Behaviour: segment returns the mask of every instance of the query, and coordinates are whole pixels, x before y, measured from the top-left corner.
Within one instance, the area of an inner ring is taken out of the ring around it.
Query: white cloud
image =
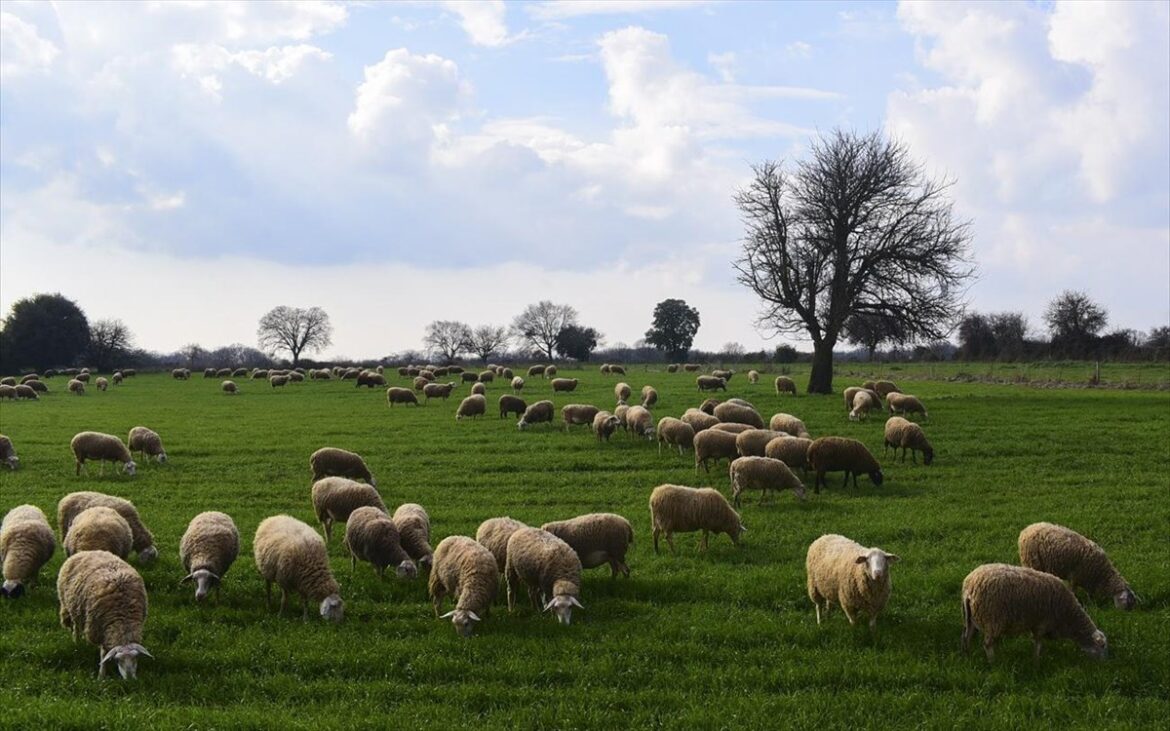
[[[182,77],[195,79],[206,92],[218,99],[222,88],[222,81],[218,75],[234,65],[274,84],[278,84],[291,78],[307,60],[314,59],[324,61],[332,58],[331,54],[311,45],[299,44],[294,46],[272,47],[262,50],[248,50],[233,52],[220,45],[177,44],[172,49],[172,63]]]
[[[719,73],[721,80],[725,83],[734,83],[735,79],[734,72],[737,61],[737,56],[735,52],[729,51],[721,53],[708,53],[707,59],[709,64]]]
[[[0,60],[0,78],[9,79],[32,73],[47,71],[59,53],[57,46],[39,35],[37,27],[8,12],[0,12],[0,46],[3,50]]]
[[[507,8],[503,0],[446,0],[441,3],[442,7],[459,15],[461,26],[474,44],[487,47],[496,47],[504,45],[517,39],[509,36],[506,21]]]
[[[811,57],[812,53],[812,47],[809,43],[802,41],[795,41],[785,46],[785,53],[791,58],[807,59]]]
[[[701,8],[709,4],[706,0],[552,0],[526,6],[526,11],[537,20],[552,21],[592,15],[607,15],[641,13],[657,11]]]

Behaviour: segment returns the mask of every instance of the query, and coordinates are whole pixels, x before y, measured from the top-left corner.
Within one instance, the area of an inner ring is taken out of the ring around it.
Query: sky
[[[696,347],[713,350],[735,341],[750,350],[803,340],[756,329],[757,301],[733,278],[743,230],[731,198],[762,159],[800,160],[818,131],[882,129],[904,143],[932,176],[952,178],[955,211],[973,222],[972,252],[980,275],[967,293],[973,310],[1022,310],[1040,335],[1044,304],[1065,289],[1084,289],[1109,311],[1110,326],[1145,330],[1170,321],[1170,2],[902,3],[613,1],[336,3],[330,2],[5,2],[0,5],[0,312],[33,292],[60,292],[77,301],[91,319],[120,318],[148,350],[255,343],[258,318],[274,306],[324,307],[335,329],[327,357],[372,358],[421,346],[424,327],[434,319],[505,325],[527,304],[543,299],[570,304],[613,345],[643,338],[656,301],[679,296],[701,311]]]

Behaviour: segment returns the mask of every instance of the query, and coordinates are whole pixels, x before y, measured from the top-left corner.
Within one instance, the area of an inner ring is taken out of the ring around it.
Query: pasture
[[[460,396],[423,407],[387,407],[383,389],[356,389],[352,381],[306,382],[279,389],[242,378],[236,398],[196,372],[189,383],[143,374],[103,393],[69,396],[59,376],[39,402],[0,403],[0,431],[12,438],[23,464],[19,472],[0,471],[0,513],[30,501],[54,518],[59,497],[86,488],[131,498],[156,537],[161,559],[143,572],[151,602],[144,643],[156,658],[141,660],[137,682],[96,679],[96,650],[59,627],[54,586],[61,550],[43,571],[41,585],[19,600],[0,602],[0,673],[4,726],[197,728],[367,726],[447,729],[465,725],[523,728],[1004,727],[1157,727],[1170,712],[1170,393],[1111,390],[1041,390],[1017,386],[915,381],[903,386],[926,401],[936,460],[931,468],[882,455],[882,414],[858,424],[847,421],[840,397],[776,396],[768,375],[755,387],[736,374],[726,395],[751,400],[766,417],[781,410],[803,418],[814,437],[832,434],[861,438],[883,462],[885,485],[841,489],[841,474],[829,475],[829,489],[800,503],[788,492],[759,507],[750,493],[741,512],[748,531],[738,549],[720,535],[700,554],[697,533],[677,536],[678,556],[652,552],[647,501],[652,488],[664,482],[729,489],[725,463],[696,479],[692,460],[619,434],[600,446],[586,427],[518,429],[491,412],[504,383],[488,384],[489,416],[457,423],[453,417]],[[567,628],[523,605],[511,616],[501,602],[468,641],[433,616],[424,581],[378,580],[367,563],[352,571],[336,531],[329,550],[347,610],[340,625],[268,613],[251,554],[251,537],[262,518],[284,511],[316,526],[309,499],[308,454],[327,444],[363,454],[388,505],[420,501],[432,515],[433,545],[448,534],[473,535],[483,519],[506,514],[534,525],[593,511],[619,512],[635,524],[630,579],[610,580],[608,567],[586,571],[581,598],[585,607]],[[959,589],[964,576],[979,563],[1016,560],[1019,529],[1040,519],[1065,524],[1099,541],[1143,600],[1132,613],[1094,604],[1088,610],[1110,641],[1111,659],[1094,662],[1069,642],[1050,642],[1036,661],[1028,638],[1006,639],[991,666],[979,650],[961,655]],[[818,628],[805,588],[804,550],[823,533],[840,533],[901,555],[876,640],[836,611]],[[230,512],[241,530],[242,554],[224,581],[221,604],[196,605],[177,558],[178,541],[191,517],[208,508]],[[140,466],[138,475],[75,476],[68,440],[80,430],[125,434],[140,423],[161,433],[171,461]],[[596,368],[559,374],[583,379],[576,393],[556,395],[555,402],[613,406],[613,384],[654,385],[661,395],[654,416],[677,415],[702,401],[691,374],[637,368],[623,378],[599,375]],[[523,395],[530,402],[552,396],[546,382],[533,377]],[[838,375],[837,390],[863,380]],[[388,369],[388,385],[407,385]]]

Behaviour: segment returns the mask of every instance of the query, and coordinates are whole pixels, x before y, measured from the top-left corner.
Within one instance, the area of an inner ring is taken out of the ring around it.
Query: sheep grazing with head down
[[[238,395],[238,387],[236,383],[230,380],[226,380],[221,383],[221,388],[224,393],[228,395]]]
[[[699,364],[688,363],[683,365],[684,372],[696,372],[700,370],[702,366]]]
[[[1018,544],[1021,565],[1051,574],[1069,582],[1073,591],[1080,587],[1096,600],[1111,599],[1117,608],[1129,610],[1136,605],[1136,596],[1125,579],[1117,570],[1099,545],[1081,534],[1066,527],[1046,522],[1039,522],[1026,527],[1019,535]]]
[[[144,462],[148,462],[152,458],[156,459],[160,464],[167,462],[167,456],[159,435],[149,428],[142,426],[134,426],[129,433],[127,442],[129,450],[139,452]]]
[[[39,380],[33,380],[27,382],[25,385],[39,393],[48,393],[49,389],[45,383]],[[100,381],[105,379],[99,379]]]
[[[268,380],[272,388],[284,387],[291,381],[287,375],[271,375]]]
[[[870,392],[863,390],[854,395],[852,408],[849,413],[848,418],[852,421],[859,421],[867,419],[870,411],[880,409],[880,403],[872,396]]]
[[[894,382],[887,380],[877,380],[871,387],[881,398],[886,399],[892,393],[900,393],[900,390]]]
[[[968,574],[962,585],[962,606],[964,625],[961,644],[964,652],[969,651],[970,641],[978,630],[984,634],[983,644],[988,661],[993,660],[995,646],[1001,637],[1019,634],[1032,634],[1035,657],[1042,653],[1042,639],[1071,639],[1085,652],[1100,660],[1108,655],[1107,639],[1080,605],[1072,591],[1056,576],[1030,568],[1003,564],[986,564],[978,567]]]
[[[80,475],[87,460],[98,460],[101,466],[101,473],[104,474],[104,465],[107,461],[119,463],[119,470],[132,477],[135,473],[137,465],[133,461],[129,451],[119,438],[112,435],[89,431],[76,434],[71,441],[70,445],[76,461],[76,474]]]
[[[767,445],[774,439],[789,436],[785,433],[764,429],[749,428],[737,434],[736,439],[737,452],[741,456],[751,456],[764,457]]]
[[[434,552],[431,547],[430,542],[431,527],[428,513],[421,505],[413,503],[404,503],[395,510],[392,519],[399,532],[400,542],[403,548],[407,553],[421,568],[428,569],[432,564]]]
[[[518,520],[505,516],[486,520],[478,527],[476,535],[476,541],[483,545],[495,558],[500,576],[505,572],[507,552],[507,543],[513,533],[519,529],[529,527]]]
[[[816,475],[815,492],[819,493],[822,484],[828,487],[824,476],[828,472],[845,471],[845,480],[843,487],[848,485],[849,478],[852,474],[854,487],[857,488],[857,474],[867,474],[875,486],[881,486],[884,478],[879,464],[876,459],[864,444],[857,440],[841,437],[822,437],[813,441],[808,450],[808,461]]]
[[[486,396],[486,385],[481,382],[477,382],[472,385],[470,393],[471,395],[475,395]]]
[[[809,598],[814,603],[818,626],[822,620],[822,611],[827,613],[833,603],[841,606],[851,626],[862,613],[868,617],[871,632],[876,631],[877,618],[888,602],[891,590],[889,565],[900,560],[898,556],[886,552],[879,548],[868,548],[842,535],[823,535],[809,546],[806,558],[807,584]]]
[[[777,413],[771,417],[769,424],[769,428],[774,431],[782,432],[793,436],[808,439],[810,435],[803,421],[796,417],[789,414],[781,413]]]
[[[722,401],[712,398],[707,398],[702,402],[698,408],[702,412],[714,416],[715,407],[719,405]]]
[[[124,519],[130,527],[132,535],[132,548],[138,553],[138,563],[148,565],[156,559],[158,552],[151,532],[142,521],[135,506],[129,501],[122,498],[89,491],[69,493],[58,502],[57,521],[63,538],[68,536],[74,520],[84,511],[91,507],[100,506],[112,508]]]
[[[525,383],[524,377],[516,376],[511,379],[511,386],[514,392],[520,393],[524,387]]]
[[[486,397],[481,394],[472,394],[462,400],[457,410],[455,417],[456,421],[466,418],[474,418],[486,414]]]
[[[107,391],[109,386],[109,381],[104,377],[98,377],[95,382],[95,385],[98,391],[103,392]]]
[[[105,550],[125,560],[132,549],[133,535],[128,522],[114,509],[102,506],[94,506],[81,511],[74,519],[63,541],[64,555],[69,556],[81,551]]]
[[[763,503],[769,489],[778,492],[790,488],[799,500],[804,500],[805,490],[803,483],[782,461],[761,456],[744,456],[730,461],[729,474],[735,508],[740,506],[740,495],[746,490],[761,490],[759,505]]]
[[[527,405],[525,401],[517,396],[507,394],[503,394],[498,398],[498,403],[501,419],[505,418],[512,413],[520,417],[525,412]]]
[[[334,522],[346,523],[353,511],[360,507],[367,506],[374,507],[384,513],[388,512],[376,488],[371,485],[354,481],[346,478],[333,476],[323,478],[314,482],[311,489],[311,498],[315,514],[321,524],[326,540],[331,540],[332,526]]]
[[[696,408],[688,408],[680,418],[681,421],[690,425],[696,434],[700,432],[720,424],[719,419]]]
[[[195,582],[195,601],[202,601],[213,588],[218,602],[220,586],[224,576],[236,559],[239,552],[239,532],[233,520],[224,512],[208,511],[199,514],[191,520],[181,539],[179,551],[181,564],[187,573],[181,583]]]
[[[791,469],[799,469],[806,472],[808,467],[807,449],[812,443],[811,439],[789,436],[785,435],[769,441],[765,448],[764,456],[782,461]]]
[[[615,398],[618,404],[627,403],[629,400],[632,393],[631,387],[626,382],[620,382],[615,385],[614,390]]]
[[[552,389],[554,393],[559,392],[571,392],[576,390],[579,381],[575,378],[571,379],[565,378],[552,378],[551,383]]]
[[[355,569],[358,559],[371,563],[378,577],[383,578],[386,567],[395,565],[398,578],[414,579],[417,575],[417,567],[403,548],[397,527],[385,510],[372,506],[362,506],[352,511],[347,522],[343,545],[351,557],[351,569]]]
[[[902,448],[902,461],[904,462],[907,449],[911,451],[912,461],[916,462],[916,455],[919,450],[923,452],[924,464],[928,466],[932,464],[934,453],[933,449],[923,430],[920,426],[901,417],[894,416],[888,419],[885,426],[884,435],[884,440],[886,451],[892,446],[895,450],[896,457],[898,447]]]
[[[568,432],[571,425],[587,425],[591,426],[594,418],[601,410],[596,407],[591,405],[577,404],[569,404],[562,407],[562,418],[566,432]]]
[[[898,414],[906,416],[915,413],[921,413],[924,420],[929,418],[926,410],[922,402],[915,396],[895,392],[891,392],[886,397],[888,410],[891,415]]]
[[[630,545],[634,542],[634,531],[628,520],[619,515],[611,513],[593,513],[566,520],[545,523],[541,528],[566,542],[576,553],[584,570],[608,564],[611,569],[611,578],[615,578],[620,573],[629,578],[630,572],[625,557]]]
[[[552,423],[555,407],[554,403],[549,400],[542,400],[528,406],[520,419],[517,423],[517,427],[522,430],[526,429],[537,423]]]
[[[537,364],[529,367],[527,374],[530,377],[536,377],[538,376],[542,378],[545,376],[545,366]]]
[[[85,384],[81,381],[77,379],[71,379],[67,384],[67,390],[71,393],[78,395],[85,395]],[[13,393],[14,395],[14,388]]]
[[[714,407],[714,415],[722,422],[744,424],[754,428],[762,429],[766,426],[761,415],[752,407],[729,401],[721,403]]]
[[[552,610],[560,624],[570,625],[573,606],[584,609],[579,600],[581,581],[582,564],[573,548],[561,538],[541,529],[526,527],[515,531],[508,539],[505,570],[509,613],[514,610],[516,598],[521,585],[525,586],[535,609],[539,608],[538,597],[544,611]]]
[[[607,411],[599,411],[594,417],[592,424],[592,429],[599,442],[604,441],[609,441],[610,437],[620,425],[620,421],[617,416]]]
[[[685,450],[693,449],[695,436],[695,430],[690,424],[682,420],[671,417],[662,417],[657,424],[657,434],[658,450],[661,455],[663,443],[670,447],[676,447],[681,457]]]
[[[759,383],[760,376],[759,372],[753,369],[748,372],[747,376],[750,383],[754,385]]]
[[[716,376],[699,376],[695,379],[699,392],[721,390],[726,391],[726,380]]]
[[[669,364],[666,369],[668,373],[677,373],[680,368],[680,364]]]
[[[153,657],[142,644],[148,601],[144,583],[140,575],[125,561],[106,551],[83,551],[67,559],[58,573],[57,589],[60,606],[60,624],[72,632],[75,641],[84,635],[87,641],[99,647],[99,677],[104,677],[106,665],[110,660],[115,660],[120,675],[125,679],[135,679],[138,656]]]
[[[710,472],[709,462],[713,461],[717,463],[721,459],[733,460],[739,456],[736,443],[737,435],[723,430],[712,428],[697,433],[692,440],[695,453],[695,470],[697,475],[700,465],[705,471]]]
[[[873,402],[880,404],[880,397],[876,391],[862,387],[849,387],[844,390],[843,395],[844,403],[846,412],[851,412],[854,407],[854,401],[858,395],[864,393],[869,395]]]
[[[20,460],[9,437],[0,434],[0,461],[11,470],[16,470],[19,466]]]
[[[642,403],[643,407],[649,408],[657,404],[659,396],[657,391],[652,386],[646,385],[641,389]]]
[[[400,387],[389,387],[386,392],[388,406],[392,408],[396,403],[420,405],[413,390]]]
[[[450,618],[457,632],[464,637],[469,637],[474,629],[474,624],[486,617],[498,592],[499,576],[496,560],[490,551],[480,543],[465,536],[448,536],[438,546],[434,555],[434,565],[428,581],[428,591],[437,619]],[[443,599],[449,595],[455,599],[455,608],[450,612],[440,615]]]
[[[641,406],[632,406],[627,410],[625,418],[626,426],[627,431],[634,437],[642,437],[648,440],[654,439],[655,433],[655,423],[651,412],[647,409]]]
[[[376,482],[361,456],[353,452],[333,447],[324,447],[315,451],[310,457],[309,462],[314,481],[331,476],[345,477],[355,480],[363,480],[376,487]]]
[[[726,369],[715,369],[711,371],[711,375],[718,378],[722,378],[725,382],[729,382],[736,371]]]
[[[0,524],[0,561],[4,580],[0,590],[0,596],[15,599],[23,595],[27,587],[37,583],[40,569],[52,558],[56,543],[53,533],[43,512],[36,506],[27,504],[15,507],[7,513]]]
[[[609,375],[626,375],[626,370],[623,365],[614,364],[610,364],[609,371]]]
[[[664,536],[672,553],[676,552],[672,537],[673,533],[702,531],[700,550],[707,550],[709,533],[726,533],[736,546],[746,529],[739,515],[722,494],[711,488],[694,488],[668,484],[657,486],[652,492],[649,501],[655,554],[659,552],[659,536]]]
[[[778,395],[788,393],[795,395],[797,394],[797,390],[795,382],[789,376],[777,376],[774,382],[775,391]]]
[[[290,593],[301,594],[304,620],[308,621],[308,605],[310,601],[319,603],[319,615],[324,619],[339,622],[344,618],[344,604],[339,594],[341,588],[331,573],[325,541],[308,525],[288,515],[278,515],[267,518],[260,523],[253,542],[254,559],[259,573],[264,578],[266,586],[266,606],[271,607],[273,583],[281,589],[280,614],[284,613]]]
[[[456,386],[455,382],[441,383],[428,383],[423,388],[425,400],[428,401],[432,398],[441,398],[446,401],[450,395],[454,390]]]

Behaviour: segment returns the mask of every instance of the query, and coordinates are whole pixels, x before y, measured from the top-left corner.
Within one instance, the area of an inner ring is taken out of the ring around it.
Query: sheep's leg
[[[308,610],[308,599],[307,595],[301,594],[302,602],[302,618],[303,622],[308,622],[309,617]]]
[[[821,491],[821,486],[823,482],[827,489],[827,482],[825,478],[825,470],[818,469],[816,473],[816,478],[814,492],[818,495]]]
[[[709,535],[709,531],[703,529],[700,545],[700,550],[704,551],[708,550],[709,545],[708,540]]]
[[[105,664],[101,662],[105,654],[103,646],[99,644],[99,652],[98,656],[99,660],[99,669],[98,678],[105,678]]]
[[[671,532],[667,531],[665,535],[666,539],[671,551],[672,555],[675,555],[677,552],[673,541]]]
[[[849,608],[846,604],[842,603],[841,606],[851,626],[856,624],[856,617],[851,613]]]
[[[871,617],[868,624],[871,635],[876,635],[877,615]]]
[[[684,453],[683,446],[680,444],[677,445],[678,451],[680,456],[683,456]]]
[[[272,597],[272,581],[266,581],[266,610],[270,612],[271,611]]]
[[[1033,636],[1034,648],[1034,658],[1038,659],[1041,657],[1043,648],[1042,641],[1042,635],[1039,633],[1035,633]]]
[[[911,449],[911,453],[912,461],[913,464],[917,464],[916,456],[917,452],[917,450]],[[903,460],[904,462],[905,451],[904,449]]]
[[[76,462],[76,470],[75,472],[76,476],[80,476],[83,466],[83,461],[79,458]]]
[[[993,661],[995,652],[994,653],[995,638],[992,637],[985,634],[984,641],[984,648],[986,656],[989,662]]]
[[[814,605],[816,617],[817,622],[818,626],[822,624],[822,609],[820,601],[814,597]],[[827,605],[826,607],[826,615],[827,613]]]
[[[279,610],[279,615],[284,616],[287,604],[288,594],[287,590],[282,587],[281,590],[281,600]]]
[[[659,542],[660,530],[657,526],[653,526],[653,545],[655,553],[659,553]]]
[[[507,600],[508,612],[511,613],[515,610],[515,595],[518,589],[517,585],[518,581],[518,577],[514,576],[513,574],[509,573],[506,578],[507,580]]]
[[[845,478],[842,487],[844,489],[848,487],[850,473],[847,469],[847,471],[845,471]]]
[[[432,604],[436,618],[440,618],[441,612],[441,607],[444,595],[441,589],[436,591],[432,599]]]

